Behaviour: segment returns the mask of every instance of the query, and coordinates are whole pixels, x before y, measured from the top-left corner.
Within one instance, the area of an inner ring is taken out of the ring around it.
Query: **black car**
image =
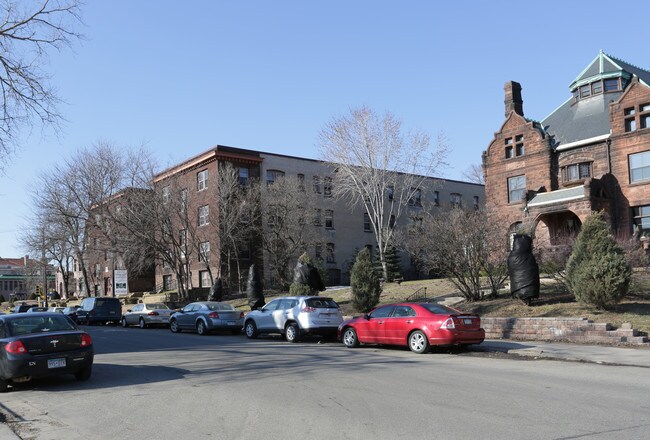
[[[94,354],[92,339],[89,334],[81,330],[68,318],[60,313],[45,312],[40,313],[0,315],[0,392],[5,392],[10,384],[29,381],[33,378],[39,378],[64,374],[74,374],[77,380],[84,381],[91,377]]]
[[[86,324],[91,325],[95,323],[104,324],[112,323],[116,324],[120,323],[122,316],[122,306],[119,298],[111,297],[88,297],[83,299],[79,308],[76,312],[76,316],[78,324]]]
[[[77,311],[79,308],[79,306],[68,306],[70,307],[65,307],[62,312],[63,314],[67,316],[71,319],[76,323],[78,323],[77,316]]]

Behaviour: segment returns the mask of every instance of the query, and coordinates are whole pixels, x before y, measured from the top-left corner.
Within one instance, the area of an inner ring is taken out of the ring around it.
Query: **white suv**
[[[316,296],[294,296],[276,298],[259,310],[255,310],[246,315],[244,323],[244,331],[247,337],[252,339],[263,333],[277,333],[284,334],[288,342],[297,342],[302,336],[314,334],[335,338],[338,326],[343,320],[338,304],[331,298]]]

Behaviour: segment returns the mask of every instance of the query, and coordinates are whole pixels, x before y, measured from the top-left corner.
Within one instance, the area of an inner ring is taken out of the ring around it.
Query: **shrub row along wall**
[[[623,324],[620,329],[615,329],[609,324],[595,323],[585,318],[512,318],[482,317],[481,321],[486,333],[486,339],[503,339],[576,342],[587,343],[595,343],[641,345],[648,345],[647,337],[639,335],[639,331],[632,329],[631,324]]]

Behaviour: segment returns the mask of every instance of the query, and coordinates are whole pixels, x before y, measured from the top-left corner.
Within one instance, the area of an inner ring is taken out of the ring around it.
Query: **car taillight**
[[[302,309],[301,308],[301,312],[310,313],[315,312],[318,310],[314,307],[306,306]]]
[[[442,324],[440,328],[443,329],[455,329],[455,324],[452,318],[450,317]]]
[[[28,352],[26,348],[20,340],[16,340],[9,343],[5,346],[5,350],[9,353],[14,354],[20,354]]]
[[[82,334],[81,344],[79,344],[83,347],[92,345],[92,339],[90,335],[88,334]]]
[[[219,318],[219,314],[218,313],[213,311],[214,312],[209,313],[207,316],[210,318],[218,319]]]
[[[159,313],[155,311],[152,311],[147,314],[150,316],[158,316],[159,314]]]

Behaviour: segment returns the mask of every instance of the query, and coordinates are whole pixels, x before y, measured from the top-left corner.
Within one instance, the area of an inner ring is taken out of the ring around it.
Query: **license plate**
[[[467,318],[463,320],[464,322],[464,324],[469,325],[471,325],[473,321],[471,320],[473,319],[467,319]]]
[[[227,324],[231,326],[232,326],[236,325],[236,321],[228,321]]]
[[[58,359],[49,359],[48,362],[48,368],[52,369],[53,368],[61,368],[66,366],[66,360],[65,358],[62,358]]]

